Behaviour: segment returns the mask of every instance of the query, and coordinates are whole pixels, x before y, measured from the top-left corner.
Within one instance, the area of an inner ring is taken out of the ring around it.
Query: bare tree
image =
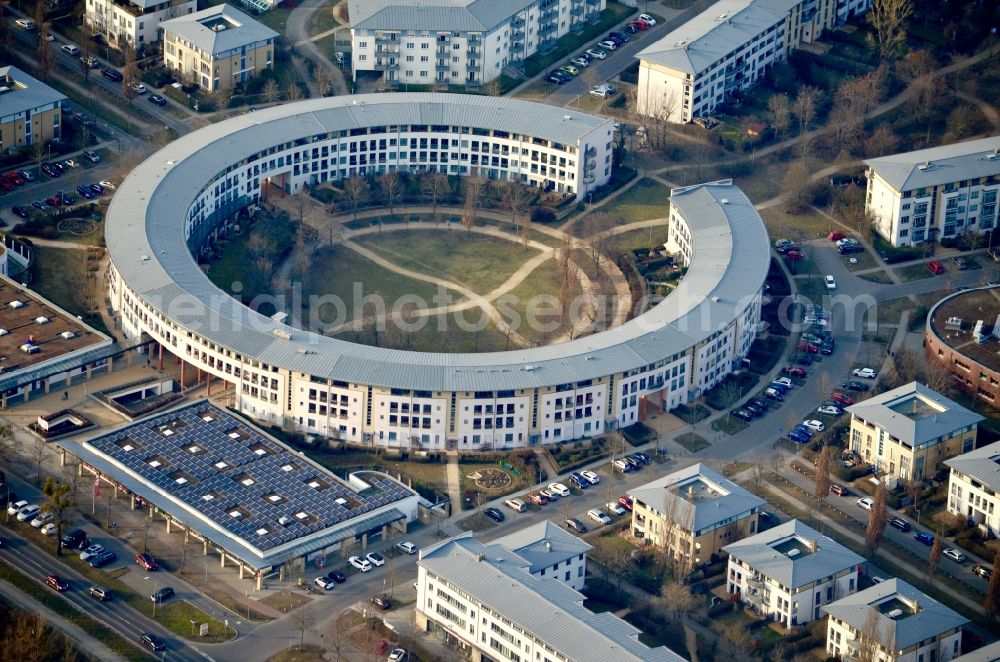
[[[69,484],[59,482],[48,476],[43,484],[42,491],[47,498],[41,507],[41,511],[52,513],[53,517],[53,522],[56,526],[55,546],[57,555],[62,555],[62,547],[60,543],[62,536],[62,527],[68,522],[65,516],[66,510],[72,506],[73,495]]]
[[[305,632],[313,627],[315,620],[309,610],[303,607],[301,607],[291,612],[291,618],[294,626],[300,633],[300,641],[299,645],[300,651],[304,644],[304,640]]]
[[[798,123],[800,140],[799,147],[800,153],[804,156],[808,155],[811,149],[811,141],[806,135],[811,129],[812,124],[816,116],[816,106],[820,93],[817,88],[807,85],[800,88],[792,106],[791,111]]]
[[[51,47],[52,42],[48,39],[51,29],[51,25],[47,22],[42,22],[41,25],[40,35],[36,53],[37,57],[39,74],[44,78],[48,78],[53,72],[55,65],[55,56]],[[38,4],[43,5],[40,1]]]
[[[768,100],[768,119],[775,132],[777,139],[781,139],[789,129],[791,121],[791,104],[787,95],[783,93],[779,93],[771,96]]]
[[[600,210],[590,212],[585,216],[580,225],[587,254],[592,262],[595,275],[599,276],[601,263],[608,251],[610,242],[608,233],[615,223],[608,214]]]
[[[939,564],[943,549],[943,532],[939,529],[935,535],[928,559],[927,572],[928,579],[933,576]]]
[[[683,583],[693,568],[695,551],[692,533],[694,521],[695,508],[685,499],[685,495],[675,493],[668,490],[664,494],[661,548],[666,562],[672,571],[674,582]]]
[[[421,187],[423,192],[432,201],[434,222],[438,224],[438,207],[441,197],[445,195],[450,189],[450,184],[446,175],[436,171],[424,175],[421,181]]]
[[[344,181],[343,185],[344,193],[351,208],[355,221],[357,217],[358,208],[364,204],[367,200],[369,195],[369,186],[367,180],[357,175],[353,175]]]
[[[869,37],[872,47],[877,49],[881,60],[886,60],[890,59],[899,53],[905,45],[907,29],[907,22],[913,11],[913,5],[912,0],[873,0],[867,15],[868,21],[874,29],[874,35]]]
[[[462,225],[470,232],[475,223],[476,211],[479,207],[485,182],[477,170],[470,172],[464,181],[465,189],[465,204],[462,219]]]
[[[304,97],[302,90],[298,83],[292,82],[286,87],[286,99],[290,102],[294,102],[303,99]]]
[[[886,524],[887,508],[886,503],[887,495],[886,481],[884,477],[879,481],[874,498],[872,507],[869,513],[869,520],[865,538],[866,547],[870,554],[874,554],[880,545],[885,531]]]
[[[138,95],[137,85],[139,77],[139,71],[137,66],[135,49],[129,44],[124,45],[124,58],[125,62],[122,70],[121,93],[131,104]]]
[[[867,613],[864,626],[855,633],[855,644],[858,650],[856,658],[859,662],[877,662],[882,659],[880,651],[884,646],[887,651],[895,651],[893,630],[881,627],[881,613],[877,607],[869,606]]]
[[[385,172],[378,177],[378,182],[385,200],[389,208],[390,215],[394,215],[394,206],[401,192],[403,183],[399,173],[393,170]]]
[[[280,97],[280,89],[277,81],[273,78],[269,78],[263,88],[262,94],[265,102],[269,104],[275,103]]]
[[[866,141],[867,151],[867,156],[874,157],[888,155],[896,152],[900,142],[899,139],[888,125],[884,123],[880,123],[875,129]]]
[[[783,179],[784,197],[784,208],[791,213],[797,213],[803,211],[809,204],[808,194],[810,181],[808,167],[800,160],[795,160],[788,169]]]
[[[316,66],[313,71],[313,83],[321,97],[326,97],[332,88],[332,82],[328,73],[324,67],[320,66]]]
[[[824,444],[820,449],[817,459],[815,469],[815,475],[814,496],[817,501],[821,503],[829,493],[832,483],[830,473],[831,449]]]
[[[511,215],[511,222],[513,226],[515,234],[519,232],[518,220],[523,212],[530,196],[530,192],[519,182],[515,180],[509,180],[504,183],[502,191],[503,198]]]

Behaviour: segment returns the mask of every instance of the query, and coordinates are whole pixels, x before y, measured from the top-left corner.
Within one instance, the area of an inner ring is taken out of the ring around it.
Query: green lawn
[[[928,278],[934,276],[924,263],[919,264],[915,264],[896,269],[896,273],[902,281],[906,282]]]
[[[275,8],[260,16],[256,17],[257,20],[270,28],[284,35],[285,26],[292,9],[284,8]]]
[[[383,233],[381,239],[376,235],[360,236],[356,241],[399,266],[433,277],[449,280],[463,285],[480,294],[485,294],[504,283],[515,270],[527,260],[537,255],[537,250],[512,242],[503,242],[494,237],[489,237],[456,229],[451,231],[415,230],[399,230]]]
[[[161,624],[179,636],[190,639],[208,643],[217,643],[226,640],[225,625],[221,622],[187,601],[180,600],[157,607],[156,612],[156,620]],[[198,636],[196,626],[192,626],[192,621],[199,624],[207,623],[209,627],[209,634],[203,638]]]
[[[646,249],[661,246],[665,243],[668,237],[668,227],[665,221],[662,225],[654,227],[634,229],[608,238],[608,254],[612,256],[632,251],[634,249]]]
[[[669,214],[669,188],[648,177],[638,181],[624,192],[600,208],[614,220],[627,223],[658,218],[667,218]]]
[[[548,259],[534,270],[516,287],[509,293],[512,297],[510,308],[522,319],[517,331],[529,340],[539,342],[544,344],[565,331],[568,327],[567,321],[560,315],[551,315],[547,313],[558,310],[548,302],[557,300],[561,283],[561,278],[556,260]],[[572,281],[569,286],[569,296],[572,301],[581,294],[580,281]],[[536,311],[534,316],[539,324],[533,324],[526,314],[530,310]],[[539,327],[552,323],[554,327],[558,321],[557,329],[546,331]]]

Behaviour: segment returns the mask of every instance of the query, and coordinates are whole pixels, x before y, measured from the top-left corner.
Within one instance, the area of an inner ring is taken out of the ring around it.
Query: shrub
[[[530,220],[534,223],[548,224],[552,223],[556,220],[556,216],[554,210],[548,207],[542,206],[537,206],[532,208]]]
[[[157,66],[144,72],[142,76],[142,80],[151,87],[157,88],[161,88],[169,84],[175,80],[171,70],[164,66]]]

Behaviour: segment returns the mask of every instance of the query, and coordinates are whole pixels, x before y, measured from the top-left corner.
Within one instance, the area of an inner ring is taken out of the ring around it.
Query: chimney
[[[477,556],[477,561],[482,562],[486,559],[484,558],[486,558],[484,553],[480,552]]]
[[[551,542],[547,540],[546,539],[543,543],[545,547],[547,552],[551,552]]]

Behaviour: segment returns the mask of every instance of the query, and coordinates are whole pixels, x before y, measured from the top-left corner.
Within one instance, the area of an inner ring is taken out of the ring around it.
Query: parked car
[[[585,57],[579,56],[570,60],[571,64],[577,67],[584,68],[588,67],[590,65],[590,61]]]
[[[110,80],[115,82],[119,82],[123,80],[123,75],[116,70],[109,67],[102,69],[102,75]]]
[[[88,590],[88,594],[100,601],[110,601],[112,598],[112,592],[109,590],[99,586],[91,586]]]
[[[90,184],[90,190],[94,193],[99,196],[104,194],[105,188],[101,184],[97,183]]]
[[[830,492],[835,495],[844,497],[850,495],[849,489],[841,485],[837,484],[831,484],[830,488]]]
[[[846,237],[845,233],[838,231],[831,231],[828,235],[828,239],[834,242],[840,241]]]
[[[622,495],[622,496],[618,497],[617,503],[630,512],[633,510],[633,501],[631,497]]]
[[[93,192],[89,186],[90,185],[82,184],[77,186],[77,191],[83,198],[88,199],[93,199],[97,197],[97,194]]]
[[[151,103],[158,106],[162,107],[167,105],[167,102],[165,98],[156,94],[152,94],[146,99]]]
[[[389,598],[382,596],[371,596],[370,600],[371,604],[375,606],[381,610],[388,610],[391,606],[391,602]]]
[[[600,98],[607,98],[616,93],[617,89],[614,85],[605,83],[605,84],[596,85],[590,90],[589,95]]]
[[[730,411],[731,416],[744,421],[751,421],[754,417],[750,412],[743,408],[739,408]]]
[[[335,570],[328,573],[327,576],[328,578],[336,583],[344,583],[346,580],[346,576],[344,573]]]
[[[105,551],[105,548],[99,544],[91,544],[80,553],[79,558],[84,561],[87,561],[91,558]]]
[[[638,460],[643,464],[647,464],[651,461],[651,457],[647,453],[638,451],[632,453],[631,457],[632,457]]]
[[[780,402],[784,400],[784,397],[782,393],[776,389],[769,388],[764,391],[765,397],[774,401]]]
[[[806,443],[812,440],[810,436],[793,429],[794,430],[789,431],[787,435],[788,439],[796,443]]]
[[[622,516],[626,515],[628,511],[622,506],[616,502],[609,502],[604,505],[608,511],[618,516]]]
[[[108,550],[104,550],[104,551],[90,558],[88,563],[95,568],[100,568],[115,561],[117,557],[115,552]]]
[[[370,562],[366,559],[356,556],[351,556],[348,560],[349,564],[356,569],[362,572],[368,572],[372,570],[372,566]]]
[[[584,490],[590,486],[590,482],[580,474],[575,472],[570,474],[569,479],[572,484],[579,489]]]
[[[859,244],[844,244],[838,247],[838,252],[842,255],[846,255],[858,253],[863,252],[864,248]]]
[[[831,399],[841,405],[849,406],[854,404],[854,400],[850,397],[843,393],[838,391],[834,391],[831,395]]]
[[[417,553],[418,549],[412,542],[407,541],[403,541],[396,544],[396,548],[400,551],[406,554],[411,555]]]
[[[158,564],[156,560],[149,554],[145,552],[135,554],[135,562],[145,570],[152,572],[157,570]]]
[[[80,62],[84,64],[88,69],[96,68],[100,66],[99,60],[95,57],[91,56],[84,56],[80,58]]]
[[[87,150],[83,152],[83,157],[92,163],[97,163],[101,161],[100,155],[95,151],[91,150]]]
[[[592,485],[596,485],[600,483],[600,478],[595,472],[588,470],[584,470],[579,473]]]
[[[618,43],[610,39],[606,39],[598,43],[598,46],[609,51],[615,51],[618,47]]]
[[[834,416],[839,416],[843,414],[843,410],[837,406],[831,405],[823,405],[818,408],[817,412],[823,415]]]
[[[539,506],[543,506],[548,503],[548,499],[543,496],[539,493],[529,493],[528,498],[532,503]]]
[[[874,504],[872,499],[868,497],[863,497],[857,500],[857,505],[863,509],[870,512]]]
[[[557,482],[548,484],[548,489],[561,497],[567,497],[571,495],[570,490],[564,485]]]
[[[612,40],[619,39],[622,43],[626,43],[631,40],[628,36],[620,32],[610,32],[607,37]]]
[[[72,549],[80,549],[87,540],[87,534],[81,529],[76,529],[62,536],[60,543],[63,548]]]
[[[558,85],[565,84],[563,83],[568,82],[569,78],[561,72],[557,72],[553,71],[545,79],[545,81]]]
[[[949,547],[943,550],[943,555],[951,559],[957,563],[963,563],[967,560],[967,556],[962,552],[954,548]]]
[[[631,22],[624,26],[623,31],[628,34],[634,34],[638,33],[641,29],[636,22]]]
[[[46,576],[46,585],[60,593],[69,589],[69,583],[65,580],[54,574]]]
[[[575,518],[567,518],[565,522],[566,527],[578,533],[586,533],[588,529],[579,519]]]
[[[803,425],[808,428],[817,432],[821,432],[825,430],[825,424],[818,420],[810,419],[802,422],[802,426]]]
[[[137,95],[142,95],[147,93],[147,89],[143,83],[136,81],[132,81],[134,82],[129,83],[129,88],[133,90]]]
[[[100,186],[107,190],[115,190],[116,186],[111,182],[107,180],[103,180],[99,182]]]
[[[50,522],[43,525],[40,529],[41,534],[45,536],[52,536],[56,535],[57,531],[57,526],[54,522]]]
[[[952,264],[956,269],[960,271],[967,270],[969,266],[967,262],[961,258],[956,257],[952,259]]]
[[[833,276],[828,274],[824,277],[825,286],[827,290],[836,290],[836,285],[835,280]]]
[[[887,522],[889,525],[903,532],[907,532],[911,530],[911,526],[909,522],[899,517],[892,517],[887,520]]]
[[[849,391],[861,392],[865,392],[869,390],[870,386],[865,383],[851,380],[845,383],[841,386]]]
[[[515,498],[511,498],[504,501],[504,505],[516,512],[521,513],[526,512],[528,508],[526,503],[520,499]]]
[[[166,586],[159,589],[152,594],[150,596],[151,601],[155,603],[162,603],[173,597],[175,593],[173,587]]]
[[[386,562],[384,556],[376,552],[371,552],[365,555],[365,559],[375,567],[379,567],[384,566]]]
[[[878,373],[874,369],[865,367],[867,368],[858,368],[853,370],[852,373],[853,376],[865,378],[870,379],[874,379]]]
[[[604,51],[597,48],[589,48],[584,52],[590,57],[602,60],[607,57],[607,53]]]
[[[16,515],[20,510],[22,508],[30,504],[25,500],[20,500],[9,504],[7,508],[7,515]]]
[[[986,580],[990,579],[992,575],[992,569],[986,566],[980,564],[976,564],[972,569],[973,573],[977,575]]]
[[[587,512],[588,517],[600,525],[606,525],[612,522],[611,518],[605,513],[603,511],[596,509],[592,509]]]
[[[40,513],[40,506],[34,504],[24,505],[17,513],[16,516],[17,521],[24,522],[29,522],[35,518]]]
[[[489,507],[484,510],[484,515],[489,518],[498,523],[505,521],[505,515],[498,509],[493,507]]]
[[[139,639],[143,646],[155,652],[166,651],[166,646],[164,641],[157,636],[151,633],[142,633],[139,638]]]
[[[325,591],[332,590],[335,586],[335,582],[334,582],[325,576],[321,576],[314,579],[314,584],[321,589]]]
[[[933,534],[926,532],[918,532],[914,535],[914,539],[928,546],[933,546],[935,536]]]
[[[17,216],[21,218],[28,218],[30,215],[30,209],[26,207],[20,206],[12,206],[12,212]]]
[[[406,662],[408,659],[408,653],[405,649],[397,648],[392,650],[387,658],[387,662]]]
[[[643,21],[650,26],[656,26],[656,19],[645,13],[643,13],[638,16],[637,20]]]
[[[944,268],[942,264],[937,261],[932,261],[927,263],[927,269],[934,275],[939,275],[944,273]]]
[[[807,374],[806,370],[801,367],[795,366],[787,366],[781,371],[787,375],[801,378],[805,378]]]
[[[632,467],[628,463],[621,459],[618,459],[613,462],[613,467],[617,470],[623,473],[627,473],[632,471]]]
[[[826,355],[831,355],[835,348],[835,342],[833,337],[828,337],[823,339],[820,346],[820,350],[821,354]]]

